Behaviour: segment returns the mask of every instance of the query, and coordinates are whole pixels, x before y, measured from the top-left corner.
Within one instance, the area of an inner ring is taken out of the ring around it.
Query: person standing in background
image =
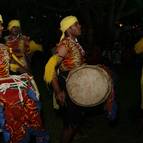
[[[9,32],[9,35],[5,37],[6,44],[10,50],[12,54],[12,58],[10,62],[10,70],[15,73],[22,73],[26,72],[30,73],[31,71],[30,67],[31,59],[32,54],[36,51],[42,51],[42,45],[37,43],[33,40],[30,39],[30,37],[22,34],[21,25],[19,20],[15,19],[13,20],[12,20],[8,23],[8,27],[7,28]]]
[[[60,28],[62,32],[62,35],[60,41],[57,45],[56,48],[56,52],[49,60],[45,67],[45,71],[44,78],[47,84],[50,83],[52,84],[54,91],[56,100],[62,110],[63,120],[63,129],[61,137],[60,143],[68,143],[72,142],[74,136],[83,118],[83,111],[74,104],[72,102],[69,98],[66,89],[65,81],[69,72],[70,71],[75,68],[82,65],[85,61],[85,53],[80,44],[78,43],[77,38],[80,35],[81,31],[81,27],[79,23],[77,18],[74,16],[68,16],[64,18],[63,18],[60,24]]]

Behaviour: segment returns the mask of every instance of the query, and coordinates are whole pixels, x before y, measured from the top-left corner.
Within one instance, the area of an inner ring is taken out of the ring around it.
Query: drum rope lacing
[[[26,81],[22,81],[21,78],[26,76],[24,75],[19,76],[15,75],[13,75],[8,78],[11,79],[9,78],[13,79],[14,82],[12,83],[2,83],[0,86],[0,93],[1,91],[4,95],[6,93],[7,89],[12,88],[13,88],[17,87],[19,92],[18,94],[19,96],[20,102],[23,103],[23,99],[22,92],[21,88],[27,87]]]

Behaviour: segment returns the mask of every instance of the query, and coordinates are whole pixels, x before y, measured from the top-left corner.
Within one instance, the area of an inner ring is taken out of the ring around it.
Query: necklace
[[[73,40],[70,36],[69,39],[76,44],[78,48],[81,52],[81,53],[84,57],[85,53],[85,52],[81,45],[79,43],[77,38],[76,38]]]
[[[19,38],[21,38],[19,37],[23,35],[19,34],[13,39],[7,41],[10,42],[10,43],[15,41]]]

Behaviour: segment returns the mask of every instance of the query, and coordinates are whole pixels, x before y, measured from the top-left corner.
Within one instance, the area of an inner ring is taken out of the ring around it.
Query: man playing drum
[[[3,142],[6,143],[28,143],[31,141],[30,137],[35,135],[35,142],[38,143],[48,143],[49,137],[47,132],[43,127],[42,121],[40,115],[40,102],[38,98],[31,82],[31,78],[28,74],[24,73],[20,75],[10,75],[9,72],[9,65],[10,55],[8,49],[8,47],[3,44],[0,44],[0,130],[2,131],[3,137]],[[1,14],[0,17],[0,36],[2,33],[3,28],[2,24],[3,22]]]
[[[77,38],[81,33],[81,27],[79,23],[77,18],[74,16],[67,16],[61,21],[60,26],[60,30],[62,31],[62,35],[59,43],[57,46],[55,55],[51,57],[46,65],[45,69],[45,73],[44,77],[46,82],[48,83],[52,81],[52,85],[56,96],[57,101],[62,108],[63,112],[64,127],[62,135],[61,143],[70,143],[78,127],[83,115],[79,108],[74,104],[71,101],[67,95],[67,93],[65,89],[66,87],[64,79],[66,79],[68,72],[77,67],[83,64],[85,60],[84,57],[85,53],[81,46],[80,45],[77,40]],[[59,76],[56,75],[57,71],[55,71],[56,66],[59,65],[58,70],[59,68]]]
[[[72,140],[78,128],[82,122],[85,114],[83,107],[79,106],[72,102],[71,98],[69,97],[69,93],[67,93],[66,82],[67,77],[72,70],[81,66],[85,64],[85,53],[81,46],[78,42],[77,38],[81,33],[81,27],[79,23],[77,18],[74,16],[68,16],[64,18],[63,18],[61,22],[60,23],[60,30],[62,31],[62,35],[59,43],[56,48],[56,53],[50,58],[45,67],[45,71],[44,78],[47,83],[52,83],[52,84],[55,94],[56,99],[59,104],[60,105],[63,117],[63,122],[64,126],[60,143],[70,143]],[[88,83],[83,83],[86,84]]]

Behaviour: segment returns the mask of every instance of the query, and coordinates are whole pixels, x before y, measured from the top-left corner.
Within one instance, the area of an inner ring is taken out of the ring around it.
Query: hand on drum
[[[63,91],[61,91],[55,94],[57,95],[55,96],[58,104],[62,106],[64,105],[65,96],[65,92]]]

